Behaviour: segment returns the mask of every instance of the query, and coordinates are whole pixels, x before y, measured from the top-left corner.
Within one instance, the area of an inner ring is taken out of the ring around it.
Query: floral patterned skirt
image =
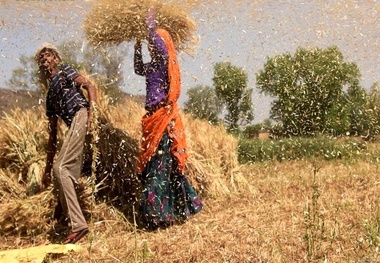
[[[202,204],[198,196],[193,188],[190,184],[185,175],[178,172],[176,158],[170,154],[171,141],[166,131],[162,138],[156,153],[146,165],[145,170],[141,176],[142,185],[143,189],[141,199],[140,210],[143,223],[145,228],[150,230],[154,230],[158,228],[164,228],[177,223],[181,223],[187,220],[190,215],[198,213],[202,208]]]

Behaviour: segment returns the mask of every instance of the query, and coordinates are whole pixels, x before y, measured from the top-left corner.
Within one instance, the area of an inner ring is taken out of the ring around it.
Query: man
[[[46,100],[46,114],[48,118],[48,122],[49,138],[47,148],[47,157],[45,171],[42,177],[41,183],[43,188],[47,187],[51,182],[51,171],[53,168],[54,186],[58,193],[59,201],[68,220],[71,228],[71,232],[63,243],[75,243],[85,236],[89,231],[87,224],[77,198],[75,190],[75,185],[81,173],[85,135],[90,128],[92,112],[92,105],[96,100],[96,90],[89,80],[80,74],[74,69],[67,65],[59,65],[61,61],[60,55],[56,47],[48,43],[44,43],[38,50],[35,57],[39,67],[40,77],[46,79],[49,85]],[[53,163],[57,147],[57,123],[59,117],[69,126],[69,130],[55,161]],[[88,101],[83,93],[81,87],[88,91]]]

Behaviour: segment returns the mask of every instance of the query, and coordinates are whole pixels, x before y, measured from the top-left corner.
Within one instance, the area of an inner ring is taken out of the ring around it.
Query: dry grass
[[[379,165],[367,163],[344,164],[338,162],[330,163],[284,162],[242,167],[242,172],[250,176],[254,191],[204,199],[205,206],[203,211],[184,224],[155,232],[132,231],[132,227],[114,215],[106,220],[95,221],[91,227],[92,235],[81,243],[87,250],[81,254],[73,254],[60,257],[50,257],[46,262],[306,262],[306,242],[304,236],[306,232],[304,213],[312,198],[313,167],[318,167],[317,180],[320,190],[318,214],[323,215],[324,221],[324,234],[315,240],[319,246],[310,262],[322,262],[325,257],[328,262],[378,262],[380,258],[378,250],[379,244],[371,245],[364,225],[372,221],[379,208]],[[3,249],[12,247],[31,246],[32,237],[21,239],[13,239],[17,244],[11,245],[10,240],[0,245]],[[33,239],[36,245],[45,242],[43,235]]]
[[[237,161],[237,141],[221,127],[214,127],[183,114],[190,156],[186,172],[190,180],[202,197],[205,209],[184,224],[153,232],[136,231],[132,220],[126,220],[123,212],[106,203],[93,202],[93,182],[85,178],[81,182],[79,191],[92,233],[80,243],[87,249],[80,253],[61,256],[53,255],[47,257],[46,262],[308,262],[380,262],[380,210],[379,206],[380,164],[365,161],[339,162],[315,162],[299,161],[257,164],[252,166],[242,166]],[[28,182],[18,181],[20,168],[24,166],[27,172],[33,166],[28,160],[45,159],[38,150],[31,156],[11,149],[11,144],[28,145],[21,141],[43,143],[44,139],[36,139],[36,133],[46,136],[46,122],[37,112],[27,112],[22,113],[13,112],[0,121],[3,128],[0,138],[7,157],[12,164],[13,169],[6,169],[3,165],[0,171],[0,212],[2,216],[0,220],[1,235],[0,250],[20,248],[61,241],[63,234],[51,219],[54,199],[50,191],[27,197]],[[128,137],[140,141],[140,119],[144,112],[142,106],[128,99],[123,106],[110,106],[105,97],[101,96],[100,109],[107,122],[108,127],[105,134],[111,134],[109,128],[119,135],[103,140],[104,148],[107,141]],[[109,153],[112,148],[108,147],[100,151]]]
[[[48,217],[51,213],[51,202],[53,199],[50,191],[44,192],[25,199],[17,198],[10,200],[6,203],[2,203],[0,211],[1,211],[2,217],[0,221],[0,228],[3,233],[7,233],[10,235],[16,235],[33,236],[36,234],[47,231],[49,226],[48,224],[41,224],[41,222],[48,222]]]
[[[148,10],[151,6],[155,6],[156,12],[156,19],[159,27],[168,30],[172,37],[175,45],[178,50],[186,50],[192,47],[195,43],[194,35],[196,28],[196,24],[188,15],[189,11],[187,5],[172,1],[161,1],[121,0],[102,0],[95,3],[93,9],[87,16],[84,23],[84,27],[87,38],[95,45],[100,45],[107,44],[116,45],[126,41],[145,40],[147,35],[146,24],[146,18]]]
[[[29,110],[24,112],[17,108],[8,114],[5,112],[3,117],[5,125],[0,126],[0,143],[2,150],[0,154],[0,167],[7,167],[12,170],[26,175],[25,166],[21,165],[27,163],[30,164],[38,160],[42,153],[44,153],[44,148],[39,146],[43,146],[46,140],[47,134],[45,131],[46,126],[45,123],[39,120],[44,119],[44,111],[41,106],[38,110]]]

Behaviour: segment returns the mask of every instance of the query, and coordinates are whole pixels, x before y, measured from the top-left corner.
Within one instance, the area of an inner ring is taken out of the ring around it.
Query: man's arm
[[[74,81],[80,85],[87,91],[88,95],[89,103],[90,103],[88,120],[87,127],[88,132],[91,128],[91,124],[93,108],[93,103],[96,103],[97,99],[97,95],[95,86],[92,84],[90,80],[82,75],[79,74],[75,79],[74,77]]]
[[[45,170],[41,180],[41,184],[42,188],[45,188],[50,185],[51,181],[51,172],[53,165],[54,157],[56,152],[57,144],[57,127],[58,117],[56,116],[50,116],[48,122],[48,127],[49,137],[47,146],[46,150],[47,154]]]

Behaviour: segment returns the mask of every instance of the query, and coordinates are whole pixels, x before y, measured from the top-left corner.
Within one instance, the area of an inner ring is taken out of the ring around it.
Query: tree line
[[[287,53],[268,58],[263,67],[256,75],[256,88],[262,93],[270,96],[274,99],[271,104],[269,119],[260,124],[252,125],[254,119],[252,99],[253,88],[248,87],[248,77],[243,68],[234,65],[229,62],[218,62],[214,64],[213,86],[200,85],[189,88],[187,92],[188,98],[183,107],[185,112],[191,114],[196,118],[203,119],[212,124],[223,124],[230,132],[247,135],[259,129],[265,129],[275,136],[281,137],[300,136],[314,136],[322,134],[327,134],[335,136],[348,135],[362,136],[370,138],[380,132],[380,96],[378,83],[374,83],[368,91],[360,86],[360,71],[356,63],[345,61],[342,52],[335,46],[324,48],[298,48],[294,54]],[[116,103],[123,97],[121,88],[123,81],[121,66],[124,54],[114,49],[101,49],[88,45],[84,48],[76,42],[65,42],[57,48],[62,51],[64,62],[85,70],[104,88],[107,95]],[[39,89],[37,69],[32,56],[28,57],[23,54],[20,59],[21,66],[13,70],[12,75],[7,83],[10,87],[30,89]]]
[[[360,71],[356,63],[345,61],[342,53],[335,45],[324,49],[320,48],[307,49],[298,47],[294,55],[288,53],[268,58],[263,68],[256,75],[256,88],[262,93],[274,98],[271,104],[269,119],[258,125],[248,125],[254,118],[252,111],[253,107],[251,100],[252,89],[247,88],[247,76],[243,69],[232,65],[228,62],[216,63],[214,67],[213,87],[205,87],[199,86],[189,89],[188,94],[189,99],[185,104],[185,110],[199,118],[205,119],[212,123],[220,122],[221,105],[226,107],[228,112],[222,120],[231,131],[239,131],[246,135],[251,134],[259,129],[264,129],[268,131],[274,136],[278,137],[330,135],[335,136],[362,136],[369,139],[380,132],[380,96],[378,83],[374,83],[368,91],[360,86]],[[239,130],[242,124],[246,124],[245,129]]]

